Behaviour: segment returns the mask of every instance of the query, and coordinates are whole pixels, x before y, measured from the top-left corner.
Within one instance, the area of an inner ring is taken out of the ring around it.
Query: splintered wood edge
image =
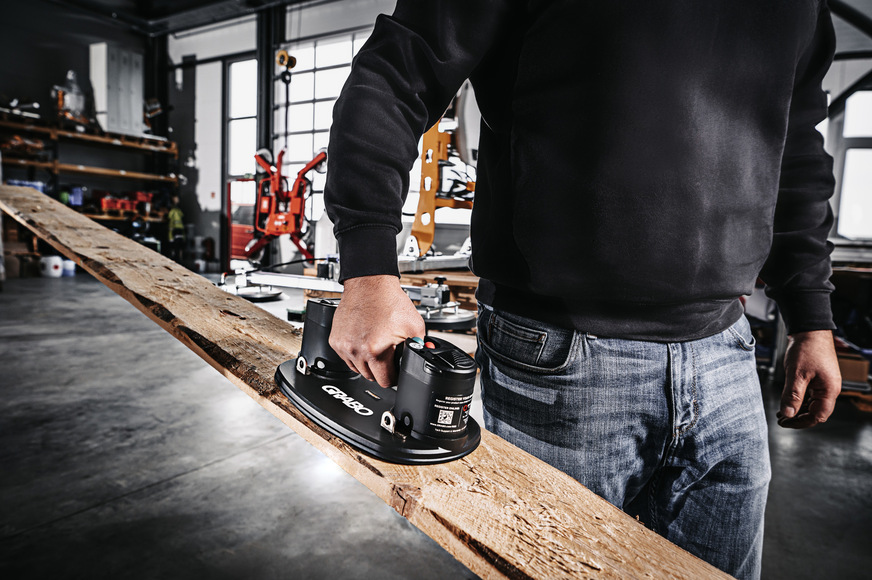
[[[485,578],[730,578],[721,572],[655,534],[566,475],[483,429],[481,447],[463,459],[434,466],[404,466],[385,463],[362,454],[308,420],[278,392],[273,376],[277,366],[298,352],[301,338],[290,326],[241,298],[226,293],[167,258],[105,228],[31,188],[0,186],[0,208],[113,290],[187,346],[258,403],[344,469],[477,574]]]

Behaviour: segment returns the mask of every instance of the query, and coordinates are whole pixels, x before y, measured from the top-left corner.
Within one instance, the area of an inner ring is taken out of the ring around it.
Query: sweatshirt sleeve
[[[829,9],[823,1],[813,37],[799,62],[790,110],[787,136],[783,155],[778,198],[775,211],[773,244],[768,258],[761,272],[767,294],[776,301],[790,333],[834,328],[830,300],[833,287],[829,280],[832,272],[830,258],[833,246],[827,239],[833,223],[833,215],[829,201],[834,189],[832,158],[824,151],[822,135],[814,128],[827,116],[827,101],[820,85],[832,62],[835,46],[835,37]]]
[[[334,108],[328,155],[329,167],[325,189],[325,204],[328,215],[333,222],[341,257],[341,280],[361,276],[381,274],[398,275],[396,237],[401,229],[402,206],[409,188],[409,173],[418,154],[418,142],[425,130],[437,122],[463,82],[483,58],[492,44],[507,11],[508,0],[399,0],[392,16],[378,16],[372,35],[355,58],[350,75]]]

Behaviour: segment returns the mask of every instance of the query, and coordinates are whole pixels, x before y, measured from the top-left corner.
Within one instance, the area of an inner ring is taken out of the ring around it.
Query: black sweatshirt
[[[830,13],[824,0],[623,0],[619,2],[556,0],[399,0],[393,16],[379,16],[373,34],[359,53],[333,114],[325,202],[339,242],[343,278],[397,273],[396,237],[401,227],[401,210],[421,134],[438,120],[465,78],[471,79],[483,117],[471,227],[473,272],[482,278],[477,298],[490,306],[603,336],[649,340],[689,340],[718,333],[740,318],[739,296],[750,293],[759,274],[780,307],[791,332],[833,328],[829,296],[832,162],[815,127],[827,114],[821,81],[831,63],[835,42]]]

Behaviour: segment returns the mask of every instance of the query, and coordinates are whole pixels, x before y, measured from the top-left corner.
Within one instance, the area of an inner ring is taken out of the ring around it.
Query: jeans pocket
[[[745,316],[742,316],[738,321],[728,328],[728,331],[732,336],[734,340],[743,350],[750,351],[755,350],[756,340],[751,329],[750,324]]]
[[[489,356],[503,364],[528,372],[545,374],[561,372],[568,365],[574,349],[576,333],[572,330],[558,327],[512,314],[483,309],[480,314],[478,324],[479,343]]]

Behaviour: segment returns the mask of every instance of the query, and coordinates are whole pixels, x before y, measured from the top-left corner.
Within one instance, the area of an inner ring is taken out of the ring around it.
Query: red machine
[[[312,246],[304,240],[307,222],[305,215],[306,202],[311,191],[311,181],[305,175],[313,170],[323,172],[327,160],[326,152],[320,152],[298,172],[292,188],[288,189],[288,180],[281,173],[285,149],[278,154],[277,164],[272,165],[267,152],[258,152],[255,156],[257,163],[266,171],[268,176],[259,182],[255,207],[255,229],[263,235],[256,240],[245,250],[248,257],[255,255],[274,239],[282,235],[288,234],[293,242],[307,260],[313,260]]]

